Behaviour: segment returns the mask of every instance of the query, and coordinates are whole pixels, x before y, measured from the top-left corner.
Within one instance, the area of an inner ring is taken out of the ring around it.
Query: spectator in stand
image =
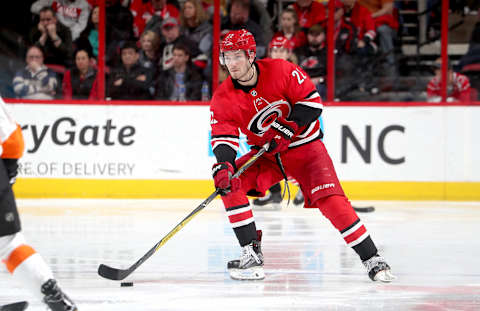
[[[306,37],[304,32],[300,30],[297,13],[293,8],[287,6],[282,12],[280,16],[280,30],[274,34],[274,38],[279,37],[283,37],[293,43],[293,49],[298,48],[306,44]]]
[[[91,64],[91,59],[93,55],[88,50],[82,49],[75,50],[74,56],[75,66],[70,70],[66,71],[62,82],[64,99],[70,100],[71,99],[81,99],[98,100],[98,89],[97,72]]]
[[[80,36],[75,42],[77,49],[84,48],[92,51],[92,55],[96,58],[98,57],[98,36],[99,14],[99,6],[94,6],[91,11],[87,25],[80,35]]]
[[[147,30],[141,35],[140,40],[140,44],[139,61],[142,66],[151,70],[153,75],[156,76],[157,69],[160,64],[159,50],[160,44],[160,40],[158,34],[150,30]]]
[[[54,10],[50,7],[44,7],[39,11],[40,19],[38,25],[30,32],[30,43],[38,45],[44,50],[44,60],[45,64],[56,64],[64,66],[68,66],[70,62],[72,39],[70,30],[65,26],[58,22]]]
[[[374,41],[376,35],[374,23],[369,10],[362,6],[355,0],[342,0],[344,13],[335,42],[335,65],[336,87],[335,89],[337,98],[345,96],[355,89],[357,89],[363,92],[367,91],[373,94],[378,93],[378,79],[375,75],[378,62],[376,59],[378,48]]]
[[[395,60],[394,45],[394,39],[396,36],[396,32],[398,28],[398,21],[393,14],[394,5],[393,0],[359,0],[359,4],[367,8],[370,12],[375,24],[381,51],[384,53],[386,61],[384,69],[385,74],[391,76],[395,76],[397,72]]]
[[[470,45],[475,44],[480,44],[480,7],[477,12],[477,21],[472,32],[471,38],[470,41]]]
[[[133,0],[130,5],[130,9],[134,17],[134,32],[137,37],[146,30],[152,30],[159,33],[160,31],[162,21],[169,18],[179,19],[179,6],[172,3],[166,0]]]
[[[309,29],[307,35],[307,44],[295,50],[295,54],[298,58],[299,66],[306,71],[306,73],[310,76],[311,80],[315,85],[322,98],[326,98],[326,88],[325,83],[327,54],[326,47],[326,40],[325,29],[320,24],[316,24]]]
[[[173,48],[175,45],[180,43],[188,47],[193,64],[200,68],[205,68],[207,61],[206,55],[202,54],[200,50],[197,46],[195,42],[191,40],[180,32],[180,28],[178,19],[172,18],[167,18],[162,23],[162,34],[165,40],[165,42],[161,48],[161,61],[162,65],[161,69],[166,70],[170,69],[173,65]]]
[[[109,76],[108,87],[108,95],[113,99],[136,100],[146,100],[151,99],[152,75],[150,70],[140,65],[139,60],[138,48],[135,42],[126,42],[121,48],[121,55],[122,65],[113,69]]]
[[[263,34],[262,29],[259,25],[250,18],[250,4],[249,0],[232,0],[228,17],[223,17],[221,29],[223,34],[227,33],[232,30],[247,29],[254,37],[257,44],[257,57],[260,58],[264,57],[266,53],[266,43],[265,38]]]
[[[201,91],[203,79],[198,70],[190,61],[190,53],[187,46],[180,43],[174,46],[173,51],[173,57],[172,68],[162,72],[159,77],[156,84],[156,99],[179,101],[192,100],[201,100]]]
[[[39,14],[40,10],[45,7],[51,7],[54,11],[58,19],[62,24],[70,29],[72,40],[76,40],[80,35],[80,34],[85,28],[87,24],[90,11],[89,3],[85,0],[37,0],[31,7],[31,12],[35,14]]]
[[[27,50],[26,59],[26,67],[23,69],[17,72],[13,80],[13,89],[18,98],[31,99],[53,99],[56,93],[58,83],[56,75],[53,71],[47,68],[43,63],[44,57],[42,50],[37,46],[32,46]]]
[[[201,52],[207,56],[211,56],[212,42],[212,25],[209,23],[207,14],[203,8],[200,0],[186,0],[183,5],[180,16],[180,20],[184,31],[184,35],[196,43]]]
[[[250,4],[250,9],[249,18],[253,21],[259,25],[262,30],[263,36],[266,43],[268,43],[273,37],[273,33],[272,28],[273,22],[271,17],[266,8],[265,4],[265,0],[247,0],[246,2]]]
[[[106,62],[108,66],[117,66],[121,61],[119,55],[119,48],[127,42],[136,40],[133,30],[133,16],[129,9],[123,6],[120,0],[106,0],[106,50]]]
[[[296,56],[293,52],[294,47],[294,43],[286,38],[284,37],[278,36],[273,38],[269,45],[268,56],[273,59],[281,59],[289,61],[295,64],[299,64]]]
[[[369,10],[357,2],[357,0],[342,0],[344,7],[344,14],[342,19],[341,28],[352,28],[352,36],[351,41],[348,42],[347,51],[351,53],[354,52],[361,55],[368,55],[375,54],[377,48],[374,42],[376,35],[375,28],[375,24],[372,18]],[[355,46],[351,46],[352,42]]]
[[[470,101],[470,84],[469,80],[466,76],[459,73],[454,72],[449,63],[448,65],[447,78],[447,102],[460,101]],[[442,99],[442,59],[438,58],[435,62],[434,69],[435,75],[430,81],[427,86],[427,100],[430,102],[440,102]]]
[[[312,26],[321,23],[324,27],[327,20],[328,12],[327,7],[321,3],[317,1],[311,0],[297,0],[292,6],[295,11],[296,11],[300,28],[305,31]],[[335,21],[339,21],[343,14],[342,4],[339,0],[335,0],[335,6],[336,10],[334,16]]]
[[[213,17],[214,11],[214,0],[202,0],[202,5],[207,13],[208,16],[210,21]],[[222,17],[227,15],[227,0],[220,0],[220,16]]]
[[[480,101],[480,8],[477,14],[478,21],[473,29],[467,53],[461,58],[458,66],[459,70],[469,78],[471,85],[471,95],[473,100]]]
[[[265,42],[269,42],[273,37],[272,26],[274,23],[269,12],[265,6],[266,0],[245,0],[244,3],[249,6],[249,18],[253,21],[260,26]],[[230,12],[232,1],[228,0],[220,0],[220,10],[221,18],[228,16],[228,12]],[[208,12],[210,19],[213,15],[213,0],[201,0],[204,6]]]
[[[300,27],[305,30],[311,27],[316,24],[320,23],[324,23],[326,21],[327,15],[326,9],[324,5],[316,1],[310,0],[297,0],[292,7],[297,12],[298,22]]]
[[[478,22],[476,23],[472,32],[471,38],[469,42],[469,47],[467,52],[461,59],[459,63],[459,67],[462,71],[466,65],[477,64],[480,68],[480,8],[477,14]]]

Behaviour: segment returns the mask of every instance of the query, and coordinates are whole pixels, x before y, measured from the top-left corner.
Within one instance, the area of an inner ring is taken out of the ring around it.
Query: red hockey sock
[[[257,239],[256,227],[251,206],[245,193],[241,190],[236,192],[229,193],[221,198],[223,202],[230,222],[240,244],[242,246],[248,245],[253,240]]]
[[[367,230],[361,221],[348,200],[345,196],[337,195],[333,195],[318,200],[315,204],[326,218],[328,218],[334,226],[341,234],[347,245],[353,248],[357,253],[361,257],[362,261],[370,258],[377,253],[377,248],[371,239]]]

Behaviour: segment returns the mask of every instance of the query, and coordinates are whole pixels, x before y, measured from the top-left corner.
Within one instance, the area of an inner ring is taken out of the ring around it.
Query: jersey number
[[[292,76],[297,78],[298,84],[300,85],[305,81],[306,77],[303,73],[295,69],[295,70],[292,71]]]

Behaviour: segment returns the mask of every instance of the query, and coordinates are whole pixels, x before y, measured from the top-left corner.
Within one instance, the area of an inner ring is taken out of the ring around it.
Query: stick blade
[[[124,270],[113,268],[109,266],[102,264],[100,264],[98,268],[98,274],[104,278],[112,280],[122,280],[126,278],[130,273],[130,271],[128,270]]]
[[[19,302],[6,305],[0,306],[0,311],[21,311],[26,310],[28,306],[28,302],[24,301],[20,302]]]

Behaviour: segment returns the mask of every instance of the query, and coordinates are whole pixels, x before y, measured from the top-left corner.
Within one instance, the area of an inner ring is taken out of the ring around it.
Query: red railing
[[[334,96],[335,86],[334,65],[334,14],[329,14],[327,32],[327,43],[328,47],[327,54],[327,96],[326,105],[335,106],[437,106],[442,105],[455,106],[480,105],[480,101],[464,102],[446,102],[447,94],[447,84],[442,82],[442,102],[438,103],[422,102],[334,102]],[[100,101],[80,100],[37,100],[15,99],[5,99],[9,103],[53,104],[96,105],[181,105],[208,105],[208,102],[193,101],[187,102],[159,101],[154,100],[150,101],[98,100]],[[99,51],[98,55],[99,95],[100,98],[105,98],[105,32],[106,13],[105,8],[105,1],[99,1]],[[219,75],[217,68],[219,68],[219,49],[220,27],[220,0],[214,0],[213,34],[212,61],[212,92],[218,87]],[[448,33],[449,5],[448,1],[442,1],[442,27],[441,46],[442,68],[442,78],[444,82],[447,76],[448,56]],[[335,0],[329,0],[328,7],[330,12],[335,12]]]
[[[120,100],[39,100],[17,99],[3,99],[8,103],[14,104],[18,103],[35,104],[50,104],[54,105],[58,104],[71,105],[111,105],[126,106],[130,105],[145,106],[208,106],[210,102],[200,101],[169,101],[147,100],[136,101]],[[442,102],[438,103],[428,102],[337,102],[333,101],[323,103],[327,106],[342,106],[346,107],[351,106],[389,107],[404,107],[427,106],[480,106],[480,101],[473,102]]]

